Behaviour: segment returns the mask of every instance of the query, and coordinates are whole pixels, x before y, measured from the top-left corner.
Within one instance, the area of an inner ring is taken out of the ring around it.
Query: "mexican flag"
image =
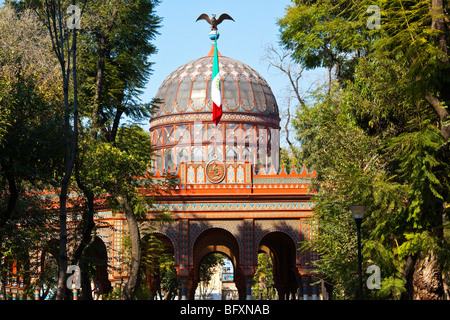
[[[218,60],[217,41],[216,37],[215,44],[213,62],[212,80],[211,85],[211,96],[213,104],[213,122],[217,125],[221,119],[222,113],[222,107],[221,88],[220,81],[219,64]]]

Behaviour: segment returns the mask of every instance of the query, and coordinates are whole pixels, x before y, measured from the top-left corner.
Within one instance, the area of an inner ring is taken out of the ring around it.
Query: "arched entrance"
[[[91,300],[93,295],[98,298],[102,295],[107,294],[111,291],[112,287],[108,277],[108,255],[106,245],[100,237],[94,236],[92,240],[85,249],[79,261],[79,265],[81,273],[81,299],[86,300]],[[39,295],[39,299],[51,299],[56,292],[56,287],[58,278],[59,258],[58,252],[59,242],[57,239],[50,239],[41,254],[40,261]],[[66,291],[66,299],[72,299],[72,293],[68,288]]]
[[[222,253],[214,252],[206,255],[199,264],[199,282],[195,291],[195,300],[234,300],[238,299],[238,293],[237,288],[234,282],[234,268],[233,264],[228,256]]]
[[[47,243],[41,253],[40,258],[40,270],[38,284],[39,282],[39,287],[38,291],[39,299],[47,300],[52,299],[56,292],[58,277],[58,269],[59,265],[58,258],[58,253],[59,241],[56,239],[50,239]]]
[[[258,251],[266,253],[272,258],[274,287],[277,289],[279,299],[284,300],[289,299],[290,296],[297,294],[298,284],[298,277],[296,271],[296,246],[292,238],[286,233],[277,231],[269,233],[262,238],[259,244]]]
[[[232,263],[234,272],[234,281],[238,291],[239,299],[245,299],[246,289],[245,280],[239,268],[240,264],[239,255],[239,245],[236,239],[229,231],[219,228],[211,228],[202,232],[195,241],[193,249],[193,266],[191,270],[190,279],[188,286],[188,299],[195,299],[195,291],[200,280],[200,266],[203,259],[210,254],[215,253],[220,253],[226,256]]]
[[[253,278],[252,290],[252,294],[255,300],[274,300],[278,297],[277,292],[274,285],[273,276],[273,256],[269,255],[270,250],[261,250],[258,252],[258,256],[257,260],[258,264]]]
[[[108,261],[107,254],[107,249],[105,244],[102,239],[97,236],[96,235],[86,249],[80,261],[81,273],[82,289],[92,292],[92,288],[90,286],[89,277],[93,283],[93,294],[97,299],[100,295],[107,294],[111,291],[112,287],[108,277],[107,265]],[[89,269],[90,276],[84,272]],[[86,295],[84,298],[89,299]]]
[[[152,233],[142,238],[142,264],[145,276],[146,290],[149,290],[150,299],[169,300],[177,298],[179,294],[180,284],[175,267],[174,256],[175,251],[173,243],[166,235],[159,233]]]

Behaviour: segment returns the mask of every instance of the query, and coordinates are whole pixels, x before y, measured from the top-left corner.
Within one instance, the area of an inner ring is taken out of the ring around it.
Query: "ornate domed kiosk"
[[[155,153],[152,169],[152,179],[157,183],[165,179],[167,174],[176,175],[177,182],[172,189],[162,193],[149,211],[142,227],[152,231],[174,258],[174,265],[180,279],[182,299],[193,299],[200,278],[199,271],[202,260],[211,253],[223,253],[233,264],[232,278],[240,299],[252,299],[252,279],[258,266],[258,254],[265,251],[272,259],[274,284],[280,299],[318,299],[319,291],[313,276],[313,262],[317,257],[314,251],[299,251],[301,241],[309,241],[313,235],[313,205],[311,198],[310,183],[315,174],[302,167],[287,172],[280,165],[279,155],[280,145],[279,126],[280,120],[277,103],[269,85],[259,73],[246,64],[220,54],[217,49],[217,33],[211,32],[214,43],[207,55],[183,65],[171,73],[161,85],[156,96],[160,106],[150,121],[150,133]],[[111,211],[104,202],[97,205],[95,242],[97,250],[91,255],[98,260],[96,281],[101,295],[125,283],[128,276],[124,244],[127,233],[127,225],[124,213]],[[160,288],[160,277],[149,271],[146,275],[148,289],[154,293]],[[9,274],[6,290],[21,292],[21,276]],[[219,121],[213,121],[213,102],[220,91],[222,113]],[[174,222],[162,224],[152,223],[162,211],[170,211]],[[45,252],[36,253],[36,260],[41,272],[44,268]],[[212,95],[212,79],[220,79],[220,85],[215,87]],[[217,61],[220,72],[218,77],[213,77]]]
[[[221,72],[221,86],[223,114],[220,123],[216,126],[212,120],[211,79],[213,65],[214,43],[209,54],[183,65],[169,75],[159,88],[156,97],[161,105],[151,121],[151,135],[156,154],[154,167],[163,171],[177,167],[183,162],[218,159],[222,161],[248,161],[258,170],[263,169],[267,172],[273,169],[279,171],[279,124],[280,120],[276,100],[268,84],[254,69],[243,63],[219,54],[219,68]]]
[[[210,253],[221,252],[230,259],[234,267],[234,280],[241,299],[251,299],[251,284],[258,262],[258,252],[267,252],[273,259],[275,285],[280,299],[295,298],[318,298],[317,287],[310,285],[312,261],[316,258],[314,252],[299,252],[300,241],[310,239],[312,208],[308,188],[314,173],[303,168],[289,172],[280,167],[279,155],[280,145],[279,127],[280,119],[276,99],[267,81],[256,71],[244,63],[220,54],[216,47],[217,42],[213,31],[211,51],[205,56],[182,65],[168,76],[161,85],[156,96],[160,105],[150,122],[150,132],[156,155],[152,169],[157,178],[169,172],[178,176],[180,182],[169,195],[164,196],[155,206],[157,210],[167,209],[172,212],[175,222],[156,231],[174,253],[175,264],[183,289],[182,297],[192,299],[199,280],[199,266],[203,258]],[[219,124],[213,123],[213,107],[211,83],[215,53],[219,64],[222,115]]]

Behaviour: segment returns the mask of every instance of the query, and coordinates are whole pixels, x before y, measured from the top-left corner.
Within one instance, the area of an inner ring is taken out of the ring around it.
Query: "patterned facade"
[[[163,179],[167,171],[177,176],[178,182],[171,192],[161,197],[148,212],[146,224],[150,224],[162,210],[169,210],[173,216],[175,222],[157,226],[154,232],[160,235],[173,252],[175,265],[182,287],[183,298],[192,298],[198,282],[198,269],[202,258],[213,252],[220,252],[228,256],[233,263],[235,272],[234,278],[241,299],[251,298],[251,281],[257,266],[257,256],[259,252],[267,252],[273,259],[275,284],[280,298],[314,299],[318,297],[318,288],[312,284],[312,262],[317,258],[314,251],[304,252],[299,250],[301,241],[309,241],[314,236],[313,223],[314,216],[310,185],[315,173],[303,168],[286,172],[279,164],[279,152],[280,146],[278,105],[269,85],[256,71],[242,62],[220,55],[219,60],[222,77],[223,115],[218,127],[212,121],[210,89],[213,47],[208,55],[183,65],[168,76],[159,89],[157,97],[161,102],[159,110],[151,120],[150,133],[156,153],[152,169],[153,180]],[[108,266],[103,276],[98,278],[99,286],[104,289],[125,282],[127,274],[123,244],[127,229],[126,220],[123,214],[104,208],[96,214],[97,229],[96,236],[103,243]],[[12,277],[8,288],[16,288],[21,281]]]

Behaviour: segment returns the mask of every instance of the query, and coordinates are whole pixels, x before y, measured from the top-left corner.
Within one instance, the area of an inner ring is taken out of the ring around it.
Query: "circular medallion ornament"
[[[213,183],[218,183],[222,181],[225,175],[225,166],[223,162],[217,159],[212,159],[214,160],[209,161],[206,167],[206,174],[209,180]]]

